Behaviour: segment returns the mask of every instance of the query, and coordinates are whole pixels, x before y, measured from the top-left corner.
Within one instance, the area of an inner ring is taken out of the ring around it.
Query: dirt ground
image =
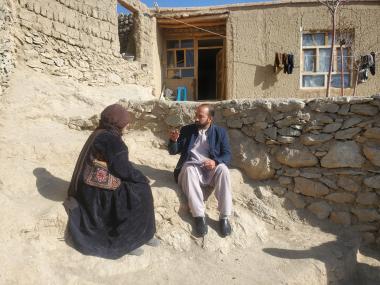
[[[162,242],[158,248],[144,247],[145,253],[139,257],[127,255],[117,260],[110,260],[82,255],[72,248],[65,233],[67,217],[62,205],[77,157],[90,132],[70,129],[67,125],[69,117],[80,116],[86,118],[99,113],[106,106],[125,98],[152,99],[150,89],[129,85],[114,87],[88,87],[64,78],[50,77],[20,66],[13,77],[10,90],[0,99],[0,220],[2,227],[0,234],[0,284],[221,284],[380,284],[380,258],[377,250],[362,248],[358,252],[359,240],[356,234],[339,227],[318,221],[304,212],[294,210],[288,201],[273,194],[270,183],[252,183],[238,169],[231,169],[234,195],[233,235],[222,239],[217,232],[217,215],[215,198],[211,194],[207,202],[209,233],[203,240],[192,235],[192,220],[188,212],[185,199],[173,179],[172,171],[179,157],[167,155],[164,142],[149,131],[130,131],[124,138],[129,148],[131,160],[150,178],[155,201],[157,236]]]

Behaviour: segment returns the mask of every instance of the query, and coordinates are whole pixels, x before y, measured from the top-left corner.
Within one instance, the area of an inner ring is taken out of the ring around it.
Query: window
[[[330,32],[319,32],[317,33],[305,33],[302,35],[301,84],[302,88],[323,88],[327,87],[327,82],[329,67],[331,48],[331,41],[332,37]],[[336,88],[341,88],[341,75],[342,65],[341,61],[343,56],[343,74],[344,88],[349,88],[351,84],[352,68],[351,51],[349,47],[343,46],[343,54],[342,56],[338,40],[338,36],[336,40],[335,50],[333,54],[331,87]]]
[[[168,40],[166,44],[167,46],[167,78],[171,79],[190,78],[194,78],[194,41],[190,39],[183,40]]]

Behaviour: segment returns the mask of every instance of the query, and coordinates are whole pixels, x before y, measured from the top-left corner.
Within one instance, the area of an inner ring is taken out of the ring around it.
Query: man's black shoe
[[[208,227],[207,226],[205,217],[196,217],[194,218],[195,222],[195,226],[196,234],[201,237],[205,236],[206,235],[208,231]]]
[[[228,219],[224,218],[223,218],[219,220],[220,230],[222,237],[225,237],[231,234],[232,230],[231,226]]]

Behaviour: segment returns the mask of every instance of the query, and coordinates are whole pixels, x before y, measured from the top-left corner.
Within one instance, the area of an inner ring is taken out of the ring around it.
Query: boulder
[[[366,186],[374,189],[380,189],[380,175],[376,175],[374,176],[365,178],[363,182]]]
[[[230,135],[233,157],[233,164],[240,168],[244,170],[247,175],[251,178],[255,180],[260,180],[272,178],[274,176],[275,172],[271,165],[270,155],[265,146],[255,143],[255,141],[236,130],[231,130]]]
[[[276,156],[277,161],[278,161],[282,164],[287,165],[293,168],[314,166],[314,165],[318,164],[318,160],[311,152],[303,150],[289,148],[285,147],[278,151],[275,156]]]
[[[368,116],[375,116],[379,111],[379,109],[375,106],[368,104],[356,104],[351,106],[350,111],[353,113]]]
[[[327,125],[323,128],[322,132],[327,133],[333,133],[340,129],[342,125],[342,123],[336,122],[334,123],[332,123]]]
[[[335,139],[340,140],[352,139],[355,136],[359,133],[360,133],[362,129],[358,127],[354,127],[356,128],[349,128],[344,130],[338,131],[335,135]]]
[[[356,200],[357,203],[363,205],[368,205],[366,206],[373,205],[377,205],[379,201],[379,198],[377,194],[373,192],[368,192],[364,193],[359,193],[359,194]]]
[[[359,168],[364,164],[365,158],[361,154],[360,148],[356,142],[352,141],[347,141],[345,142],[336,142],[329,150],[326,156],[323,157],[321,161],[321,166],[327,168],[340,168],[344,167]]]
[[[319,201],[321,202],[315,202],[311,204],[306,208],[313,213],[320,219],[326,219],[330,214],[332,210],[332,208],[328,203],[324,201]]]
[[[350,118],[344,121],[344,122],[341,128],[342,130],[345,129],[350,128],[356,125],[362,121],[362,119],[358,117],[354,117]]]
[[[329,192],[329,188],[319,182],[315,182],[315,181],[300,177],[296,177],[294,178],[295,182],[295,186],[294,191],[297,193],[301,193],[304,195],[314,197],[319,197],[327,195]]]
[[[355,193],[359,191],[360,189],[360,185],[354,181],[355,180],[349,178],[345,176],[339,176],[339,177],[337,181],[337,185],[343,189],[347,191],[349,191]]]
[[[365,131],[363,135],[368,138],[379,140],[380,140],[380,128],[376,127],[377,128],[370,128]]]
[[[371,161],[372,164],[376,166],[380,166],[380,145],[374,146],[369,146],[365,145],[363,148],[363,152],[366,158]]]
[[[329,134],[304,134],[306,135],[302,135],[300,139],[302,144],[309,146],[314,145],[320,144],[325,142],[328,141],[333,138],[333,135]]]
[[[355,195],[354,195],[350,193],[338,192],[334,192],[336,193],[332,193],[326,196],[325,199],[326,199],[333,202],[338,203],[352,203],[355,199]]]

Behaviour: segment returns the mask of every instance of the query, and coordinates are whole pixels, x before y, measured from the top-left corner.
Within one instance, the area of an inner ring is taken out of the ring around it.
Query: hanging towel
[[[288,74],[292,74],[294,66],[294,55],[292,54],[288,54],[288,61],[287,72]]]
[[[274,68],[274,72],[277,73],[277,70],[281,69],[281,67],[282,55],[281,53],[276,52],[275,55]]]
[[[287,73],[288,69],[288,54],[284,53],[282,55],[282,63],[284,67],[284,73]]]

